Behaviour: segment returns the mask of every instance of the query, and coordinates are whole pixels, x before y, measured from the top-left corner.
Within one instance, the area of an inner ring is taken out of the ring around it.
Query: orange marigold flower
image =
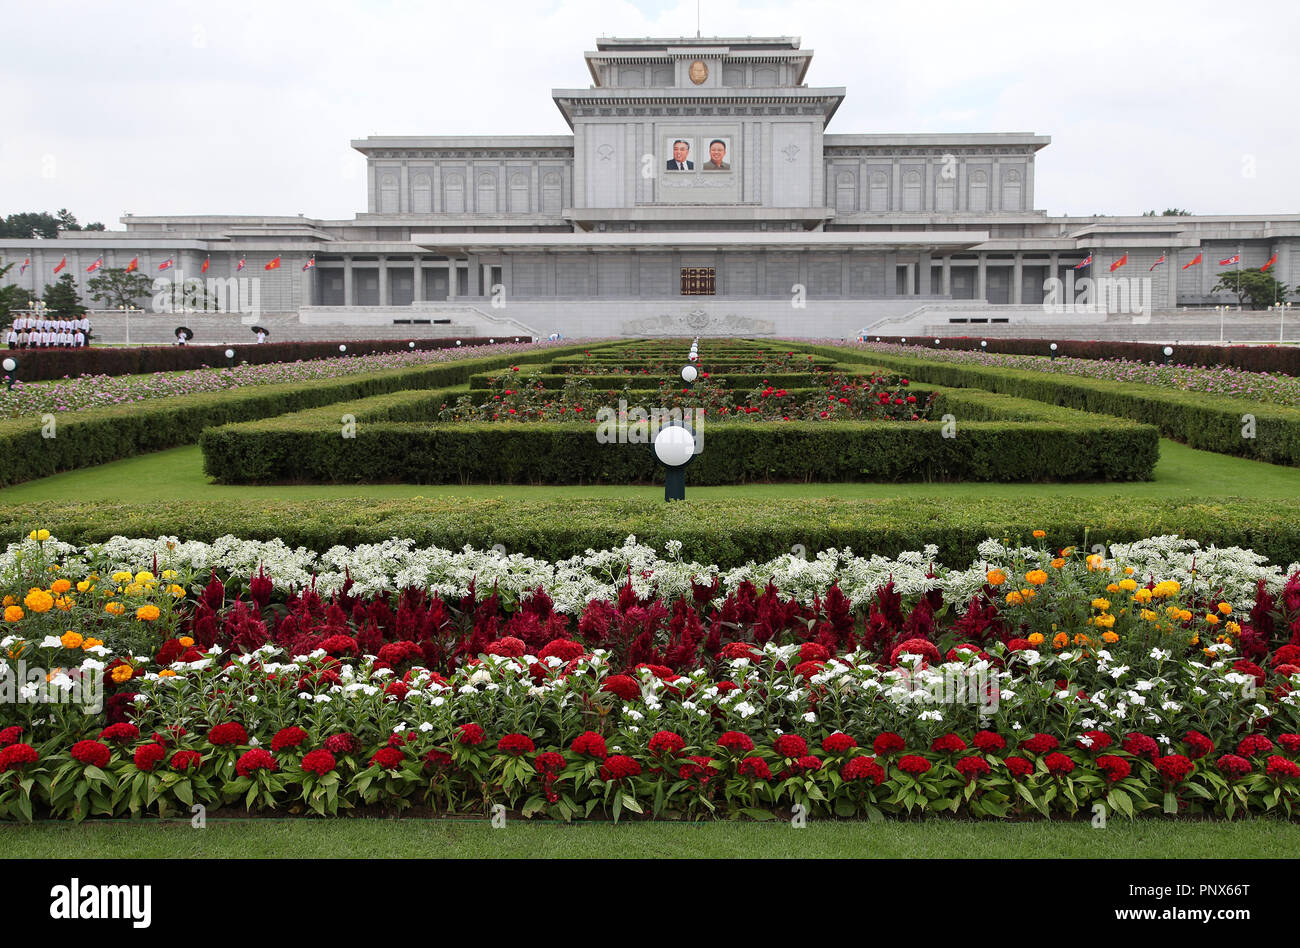
[[[22,620],[25,614],[22,608],[16,605],[10,605],[5,607],[4,612],[4,621],[12,623]]]
[[[1046,572],[1042,570],[1032,570],[1025,575],[1026,581],[1032,585],[1044,585],[1048,580],[1048,576]]]
[[[112,601],[105,605],[105,612],[115,615],[122,615],[125,611],[126,607],[124,603]]]
[[[74,631],[68,630],[61,636],[60,641],[64,648],[73,649],[82,647],[84,639],[82,635]]]
[[[1043,530],[1039,529],[1032,532],[1033,537],[1037,539],[1041,539],[1045,537],[1047,533]]]
[[[43,613],[49,611],[54,605],[54,598],[47,592],[38,588],[34,588],[29,591],[23,602],[32,613]]]
[[[159,618],[160,614],[158,607],[152,604],[147,604],[138,608],[136,612],[136,618],[141,621],[152,622]]]
[[[987,582],[993,586],[999,586],[1005,583],[1007,579],[1006,573],[1000,569],[994,569],[987,572],[986,577]]]
[[[112,670],[111,677],[114,682],[120,684],[130,680],[134,672],[130,666],[126,665],[119,665]]]
[[[66,579],[58,579],[51,585],[50,589],[52,593],[59,594],[66,593],[71,589],[72,585],[70,581]]]

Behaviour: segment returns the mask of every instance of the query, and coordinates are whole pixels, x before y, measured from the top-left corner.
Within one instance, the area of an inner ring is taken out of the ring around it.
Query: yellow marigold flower
[[[58,579],[50,586],[50,591],[55,594],[62,594],[67,592],[71,589],[72,585],[70,581],[66,579]]]
[[[194,645],[194,638],[187,636],[183,636],[178,639],[179,644],[184,648],[188,648]]]
[[[1192,613],[1188,610],[1182,610],[1179,614],[1179,619],[1184,622],[1192,620]]]
[[[114,682],[120,684],[130,680],[133,674],[133,669],[127,665],[119,665],[113,669],[111,676]]]
[[[81,580],[76,585],[77,591],[83,593],[87,592],[94,588],[93,584],[88,580]]]
[[[1218,625],[1220,620],[1219,620],[1218,616],[1213,613],[1206,613],[1205,618],[1206,622],[1211,626]]]
[[[1156,584],[1152,591],[1153,595],[1158,598],[1169,598],[1178,594],[1181,590],[1181,586],[1177,581],[1167,580]]]
[[[1156,622],[1159,618],[1158,613],[1145,609],[1140,612],[1140,617],[1144,620],[1150,622]]]
[[[1044,642],[1044,636],[1040,633],[1032,633],[1027,640],[1032,646],[1036,647],[1040,645]]]
[[[1036,597],[1037,594],[1035,589],[1031,588],[1022,588],[1020,592],[1023,598],[1027,601],[1031,600]]]
[[[1112,628],[1115,622],[1115,616],[1104,613],[1092,618],[1091,623],[1102,628]]]
[[[171,579],[175,579],[178,575],[176,571],[168,569],[163,571],[161,578],[165,580]]]
[[[986,577],[986,581],[991,585],[996,587],[1005,583],[1007,579],[1006,573],[1000,569],[994,569],[987,572]]]
[[[167,591],[175,598],[183,598],[186,594],[184,588],[176,584],[172,584]]]
[[[80,648],[83,644],[83,636],[77,632],[69,630],[64,633],[59,640],[64,647],[70,649]]]
[[[1115,583],[1111,583],[1106,586],[1106,592],[1112,594],[1118,592],[1121,588]]]
[[[150,571],[139,571],[134,578],[135,583],[142,585],[153,584],[157,581],[155,577]]]
[[[1066,560],[1063,558],[1056,558],[1051,561],[1051,566],[1056,569],[1061,569],[1065,564]]]
[[[136,614],[136,618],[141,621],[153,622],[160,617],[160,611],[157,606],[151,604],[147,604],[137,609]]]
[[[132,573],[122,571],[117,571],[112,574],[112,581],[115,583],[121,584],[130,582],[134,578]]]
[[[3,600],[3,605],[6,607],[16,604],[16,600],[14,596],[10,595],[6,595]]]
[[[50,532],[46,529],[42,529],[38,530],[33,530],[29,535],[29,539],[44,541],[50,539]]]
[[[23,602],[32,613],[44,613],[50,610],[54,605],[54,598],[47,592],[38,588],[34,588],[29,591]]]
[[[72,607],[75,603],[75,599],[69,596],[60,596],[55,601],[55,606],[61,611],[70,611]]]
[[[1006,603],[1009,605],[1019,605],[1023,604],[1023,597],[1019,591],[1012,591],[1006,595]]]
[[[1137,585],[1136,581],[1130,578],[1126,578],[1121,580],[1118,586],[1122,590],[1131,592],[1137,589]]]
[[[125,611],[126,607],[124,603],[112,601],[106,604],[105,607],[105,612],[115,615],[122,615]]]
[[[1234,621],[1228,621],[1225,625],[1225,630],[1230,634],[1235,636],[1240,633],[1241,629],[1240,625]]]
[[[1100,570],[1104,562],[1104,558],[1099,554],[1091,554],[1086,559],[1086,564],[1089,571],[1093,571]]]
[[[1047,533],[1043,530],[1039,529],[1032,532],[1033,537],[1037,539],[1041,539],[1045,537]]]
[[[1232,606],[1226,602],[1220,602],[1218,605],[1218,611],[1225,616],[1232,614]]]
[[[1199,644],[1200,640],[1199,635],[1194,634],[1191,639],[1189,644],[1194,645]]]
[[[12,623],[22,620],[25,614],[22,608],[16,605],[10,605],[5,607],[4,612],[4,621]]]
[[[124,591],[126,596],[139,596],[144,592],[144,588],[140,584],[132,583],[125,587]]]
[[[1100,610],[1104,611],[1109,609],[1111,604],[1109,601],[1103,598],[1096,598],[1091,601],[1091,607],[1096,610]]]
[[[103,645],[103,641],[92,637],[86,637],[82,645],[83,649],[89,649],[99,647]]]
[[[1032,585],[1044,585],[1048,580],[1048,576],[1046,572],[1041,570],[1032,570],[1026,574],[1026,581]]]
[[[1053,646],[1059,649],[1064,647],[1069,644],[1069,636],[1063,632],[1058,632],[1053,638]]]
[[[174,677],[177,673],[173,670],[169,669],[165,669],[158,672],[159,677]]]
[[[1113,644],[1119,641],[1119,635],[1109,630],[1102,634],[1102,640],[1108,644]]]

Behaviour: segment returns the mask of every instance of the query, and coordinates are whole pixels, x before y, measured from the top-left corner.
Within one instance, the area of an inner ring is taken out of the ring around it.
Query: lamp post
[[[1174,351],[1171,346],[1166,346],[1162,350],[1165,358],[1164,363],[1165,365],[1169,365]]]
[[[1227,306],[1215,305],[1215,312],[1219,315],[1220,323],[1220,335],[1219,342],[1222,344],[1224,340],[1224,320],[1227,309]]]
[[[1050,360],[1054,361],[1057,356],[1058,347],[1057,343],[1054,342],[1050,344]]]
[[[412,349],[413,350],[415,349],[416,345],[414,341],[410,341],[408,344],[408,348]]]
[[[938,338],[934,338],[934,345],[936,348],[940,346],[942,341]]]
[[[688,388],[692,387],[698,376],[697,368],[693,365],[689,364],[682,368],[680,374],[683,381]]]
[[[124,345],[130,346],[130,315],[138,309],[133,305],[119,304],[118,308],[124,317]]]
[[[224,352],[228,364],[228,368],[233,368],[234,363],[235,351],[231,348],[227,348]]]
[[[7,389],[12,391],[15,374],[17,367],[17,360],[12,357],[5,357],[0,365],[6,373]]]
[[[980,345],[982,350],[986,350],[987,348],[987,341],[983,339],[980,343]]]
[[[1279,342],[1284,342],[1285,315],[1292,304],[1291,302],[1284,303],[1280,302],[1276,305],[1279,313]]]
[[[345,354],[347,352],[347,348],[345,344],[340,344],[338,349],[341,354]]]
[[[693,458],[695,451],[695,440],[691,431],[683,423],[672,423],[662,428],[655,437],[654,450],[657,458],[666,467],[665,480],[665,501],[685,500],[685,467]]]

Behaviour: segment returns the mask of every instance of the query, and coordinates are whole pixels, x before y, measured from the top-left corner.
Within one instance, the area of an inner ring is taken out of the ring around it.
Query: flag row
[[[265,272],[281,268],[282,257],[277,255],[262,266]],[[102,255],[84,269],[86,273],[94,273],[103,267],[103,259]],[[137,255],[124,267],[124,272],[130,273],[139,271],[139,259]],[[157,265],[157,271],[164,271],[174,268],[174,257],[169,257]],[[66,254],[53,268],[53,273],[58,274],[68,266]],[[302,267],[303,271],[314,269],[316,265],[314,254]],[[20,266],[20,276],[31,266],[31,258],[27,257]],[[241,256],[236,267],[238,273],[247,267],[246,257]],[[210,254],[201,265],[201,273],[207,273],[210,266]]]
[[[1128,252],[1127,251],[1109,265],[1109,271],[1113,272],[1128,264]],[[1219,261],[1219,266],[1240,266],[1240,254],[1235,254]],[[1185,270],[1203,263],[1203,253],[1197,253],[1193,259],[1182,265],[1181,269]],[[1078,270],[1090,267],[1093,262],[1093,254],[1089,253],[1085,259],[1072,269]],[[1266,272],[1279,259],[1276,251],[1260,269],[1260,272]],[[1160,257],[1149,267],[1149,272],[1167,262],[1167,254],[1162,253]]]

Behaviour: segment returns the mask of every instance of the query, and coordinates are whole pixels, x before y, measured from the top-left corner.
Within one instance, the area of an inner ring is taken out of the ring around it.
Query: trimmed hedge
[[[82,468],[142,453],[196,442],[205,427],[255,419],[393,391],[464,383],[471,374],[485,368],[549,359],[552,349],[366,373],[338,378],[258,386],[134,403],[56,415],[55,437],[45,438],[40,416],[0,420],[0,487],[68,470]]]
[[[1151,479],[1158,456],[1158,437],[1154,427],[1098,418],[987,393],[944,391],[931,417],[950,412],[958,420],[954,437],[943,437],[941,422],[709,422],[703,430],[704,450],[689,463],[687,481],[698,485],[777,481],[1110,481]],[[423,421],[456,392],[399,393],[261,421],[209,429],[200,438],[206,474],[225,483],[646,483],[662,480],[662,470],[649,443],[601,444],[595,425],[549,422],[436,424]],[[342,437],[341,414],[351,414],[357,421],[354,436]]]
[[[937,385],[980,388],[1090,412],[1121,417],[1157,426],[1163,435],[1199,449],[1292,466],[1300,465],[1300,410],[1248,400],[1163,389],[1149,385],[1064,376],[1027,370],[955,364],[860,350],[859,357]],[[823,347],[843,357],[847,351],[836,347]],[[1244,437],[1252,418],[1255,437]]]
[[[569,378],[582,378],[598,389],[619,389],[626,383],[631,382],[644,389],[648,383],[655,385],[661,380],[674,386],[682,386],[680,378],[662,373],[605,375],[576,375],[541,373],[531,376],[521,372],[519,377],[533,385],[541,384],[548,389],[561,389]],[[710,374],[708,383],[730,389],[750,389],[767,384],[777,388],[807,387],[814,379],[813,374],[806,372],[792,373],[773,373],[764,375],[746,374]],[[470,378],[470,389],[485,390],[489,388],[489,379],[498,376],[490,373],[477,373]],[[869,372],[863,365],[839,366],[846,373],[856,376]]]
[[[973,336],[969,337],[942,337],[941,348],[992,352],[1007,354],[1051,356],[1050,344],[1055,341],[1058,347],[1056,355],[1087,359],[1123,359],[1133,361],[1164,363],[1163,343],[1052,340],[1048,338],[1014,339]],[[1294,346],[1262,345],[1255,346],[1190,343],[1176,344],[1172,360],[1175,364],[1210,367],[1227,366],[1254,372],[1271,372],[1300,376],[1300,348]],[[879,341],[894,344],[903,344],[901,336],[881,336]],[[927,345],[931,338],[913,336],[911,345]]]
[[[11,353],[20,363],[15,377],[27,382],[91,375],[117,376],[226,366],[225,346],[164,346],[109,348],[91,347],[79,349],[26,349]],[[360,340],[344,339],[331,342],[292,342],[234,345],[237,363],[261,364],[340,357],[339,345],[346,345],[349,356],[411,350],[410,341],[415,341],[414,350],[431,350],[456,348],[457,339],[378,340]],[[463,348],[488,345],[488,337],[460,339]]]
[[[934,543],[939,560],[954,567],[977,559],[977,545],[988,537],[1028,540],[1032,529],[1044,529],[1051,548],[1129,541],[1166,534],[1181,534],[1207,544],[1248,547],[1282,565],[1300,561],[1300,525],[1292,502],[1231,498],[1136,504],[1123,495],[1064,504],[1056,497],[987,498],[976,504],[955,504],[948,498],[836,500],[692,500],[689,488],[686,501],[673,503],[597,499],[537,501],[497,499],[320,499],[293,503],[191,501],[183,505],[95,504],[42,506],[37,524],[29,507],[0,507],[0,537],[14,542],[38,525],[68,542],[101,542],[115,535],[210,541],[231,533],[246,539],[273,540],[322,552],[332,546],[379,542],[395,537],[447,548],[504,546],[507,552],[555,560],[621,544],[629,535],[663,550],[666,540],[681,540],[683,558],[728,568],[790,552],[799,543],[812,555],[826,548],[851,548],[855,554],[893,556]]]

